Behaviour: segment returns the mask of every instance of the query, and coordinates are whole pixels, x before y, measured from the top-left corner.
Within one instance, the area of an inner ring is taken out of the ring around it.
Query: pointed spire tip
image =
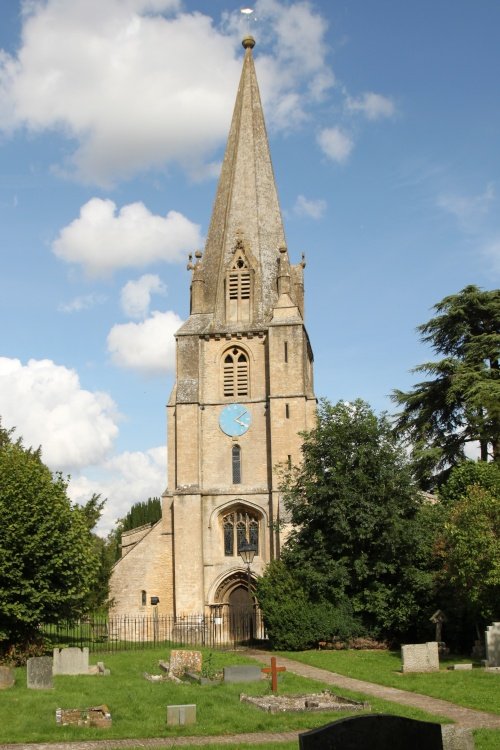
[[[256,43],[254,37],[250,35],[248,35],[243,38],[242,42],[242,46],[246,49],[248,48],[253,49]]]

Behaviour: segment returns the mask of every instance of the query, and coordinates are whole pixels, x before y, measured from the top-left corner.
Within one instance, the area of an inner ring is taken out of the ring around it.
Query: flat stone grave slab
[[[83,648],[73,647],[67,647],[63,648],[53,648],[53,675],[74,675],[89,674],[89,651],[88,647]]]
[[[173,675],[176,677],[182,677],[186,671],[200,673],[202,668],[202,655],[200,651],[178,650],[172,650],[170,656],[170,663],[169,674]]]
[[[56,723],[63,726],[72,725],[90,727],[108,728],[112,726],[112,720],[111,715],[107,706],[103,704],[99,706],[85,709],[64,709],[60,708],[56,709]]]
[[[371,710],[370,703],[356,701],[338,696],[328,691],[324,691],[321,693],[317,693],[298,695],[281,695],[251,696],[243,694],[240,695],[240,702],[246,702],[257,706],[261,709],[270,713],[313,711],[354,711]]]
[[[30,657],[27,661],[27,687],[30,689],[53,689],[53,661],[52,657],[46,656],[40,657]]]
[[[402,660],[402,669],[403,673],[418,672],[430,672],[439,671],[439,658],[438,643],[434,641],[421,644],[409,644],[401,646]]]
[[[167,725],[170,726],[191,725],[196,723],[196,704],[187,704],[183,705],[171,705],[167,706]]]
[[[379,714],[345,718],[299,735],[299,750],[358,750],[423,750],[443,750],[443,744],[440,725],[391,715]]]
[[[0,665],[0,689],[7,689],[13,687],[15,683],[15,673],[13,668],[6,666]]]
[[[458,664],[450,665],[446,668],[451,671],[470,671],[474,668],[472,663],[460,663],[462,664]]]
[[[224,682],[232,683],[243,682],[255,682],[260,681],[263,677],[260,667],[251,665],[236,665],[232,666],[223,667],[223,676]]]

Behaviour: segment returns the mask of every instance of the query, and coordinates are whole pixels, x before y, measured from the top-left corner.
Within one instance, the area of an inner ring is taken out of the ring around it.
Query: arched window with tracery
[[[248,355],[240,347],[234,347],[223,354],[223,393],[224,397],[244,396],[249,396],[249,362]]]
[[[247,542],[255,546],[258,555],[259,545],[259,516],[255,512],[240,508],[231,510],[223,516],[224,550],[225,556],[234,556],[239,554],[241,546]]]

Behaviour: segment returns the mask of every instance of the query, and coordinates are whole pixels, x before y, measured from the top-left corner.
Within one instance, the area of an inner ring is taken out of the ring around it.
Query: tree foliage
[[[393,635],[407,630],[411,622],[415,623],[432,587],[432,574],[428,565],[433,536],[422,509],[422,498],[414,484],[408,460],[386,417],[375,415],[367,404],[359,400],[353,403],[340,402],[334,406],[325,401],[320,402],[316,427],[304,436],[302,464],[285,475],[283,486],[284,504],[293,528],[283,552],[283,562],[298,580],[312,602],[329,602],[337,608],[351,607],[355,617],[359,618],[372,635]]]
[[[500,290],[484,291],[470,284],[457,294],[446,297],[433,307],[437,315],[418,327],[422,341],[430,344],[435,353],[444,357],[438,361],[425,363],[415,368],[415,372],[424,374],[429,377],[406,392],[395,390],[392,397],[401,410],[396,416],[396,431],[406,437],[412,449],[420,480],[424,486],[432,484],[432,476],[460,463],[464,458],[466,444],[479,441],[482,460],[500,460]]]
[[[442,564],[440,576],[442,585],[452,592],[458,607],[476,623],[482,625],[500,617],[500,467],[495,463],[476,463],[469,461],[452,471],[447,482],[440,490],[440,497],[443,501],[444,521],[437,548],[437,552]]]
[[[67,483],[60,474],[53,475],[42,462],[40,451],[25,448],[20,439],[13,441],[11,433],[0,426],[0,640],[6,643],[27,640],[35,634],[40,623],[75,617],[85,608],[85,602],[96,582],[98,562],[90,529],[99,510],[100,500],[94,496],[85,507],[73,506],[67,497]]]

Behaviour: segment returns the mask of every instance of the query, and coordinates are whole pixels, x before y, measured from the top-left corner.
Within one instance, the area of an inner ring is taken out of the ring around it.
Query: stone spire
[[[242,42],[245,52],[243,67],[205,249],[203,256],[204,292],[203,312],[214,315],[212,324],[223,325],[225,317],[225,275],[236,249],[243,247],[253,274],[254,284],[252,299],[252,323],[258,325],[269,320],[278,295],[277,286],[279,248],[286,244],[260,97],[252,53],[256,41],[248,35]]]

